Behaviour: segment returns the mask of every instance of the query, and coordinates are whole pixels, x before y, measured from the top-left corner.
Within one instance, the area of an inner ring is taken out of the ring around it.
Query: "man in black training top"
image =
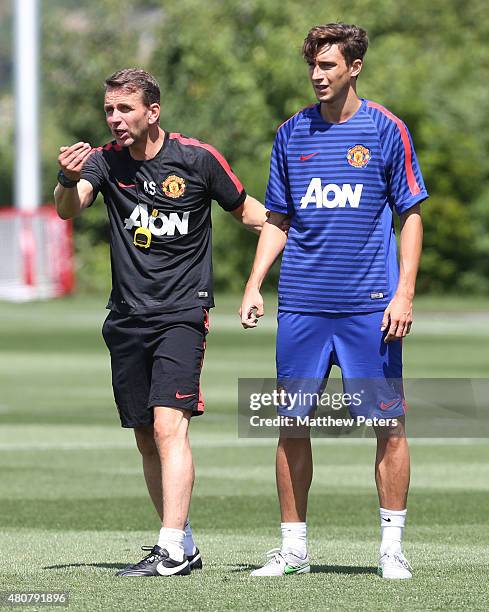
[[[248,228],[259,231],[266,218],[265,207],[248,195],[222,155],[212,147],[197,140],[163,130],[159,125],[160,89],[154,78],[142,69],[124,69],[107,78],[104,105],[107,123],[115,140],[94,150],[88,143],[81,142],[60,149],[58,182],[54,195],[58,214],[65,219],[74,217],[91,205],[99,191],[103,195],[109,215],[112,274],[112,290],[108,305],[110,312],[103,326],[103,334],[111,355],[113,388],[122,426],[134,429],[137,445],[142,457],[144,475],[150,496],[162,521],[158,542],[143,560],[118,572],[120,576],[163,576],[189,574],[190,570],[202,567],[200,554],[194,543],[187,518],[194,478],[194,469],[188,437],[189,419],[204,409],[199,383],[208,326],[208,311],[213,305],[211,248],[211,200],[215,200]]]

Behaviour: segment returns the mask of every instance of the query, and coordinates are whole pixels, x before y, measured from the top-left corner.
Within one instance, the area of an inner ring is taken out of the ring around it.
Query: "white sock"
[[[281,522],[282,544],[281,550],[285,553],[291,553],[301,558],[305,558],[307,555],[307,526],[305,522]]]
[[[185,536],[183,544],[184,548],[184,555],[189,556],[195,554],[196,550],[195,541],[194,543],[192,530],[188,518],[184,527]]]
[[[406,509],[399,511],[380,508],[381,536],[382,538],[380,548],[380,553],[381,555],[389,549],[400,552],[407,511]]]
[[[177,561],[183,561],[184,551],[183,543],[184,543],[185,532],[182,530],[170,528],[161,528],[157,544],[159,547],[167,550],[171,558]]]

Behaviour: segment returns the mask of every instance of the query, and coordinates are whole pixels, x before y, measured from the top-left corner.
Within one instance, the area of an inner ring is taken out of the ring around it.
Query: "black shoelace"
[[[142,546],[140,550],[146,551],[150,551],[150,553],[133,567],[136,569],[144,568],[148,564],[154,562],[156,558],[160,558],[162,556],[154,550],[157,547],[146,546]]]

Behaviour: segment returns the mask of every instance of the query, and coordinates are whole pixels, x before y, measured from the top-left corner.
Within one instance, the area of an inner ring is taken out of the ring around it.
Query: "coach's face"
[[[326,45],[320,49],[314,61],[308,62],[309,70],[309,75],[318,101],[327,103],[331,103],[340,98],[345,96],[352,82],[352,78],[359,75],[362,65],[362,60],[358,59],[353,61],[352,65],[348,66],[346,61],[337,44],[333,45]]]
[[[122,146],[129,147],[136,143],[141,142],[146,140],[149,128],[158,122],[160,108],[159,104],[152,104],[148,106],[144,103],[142,91],[129,91],[123,88],[108,88],[105,95],[104,108],[108,126],[117,143]]]

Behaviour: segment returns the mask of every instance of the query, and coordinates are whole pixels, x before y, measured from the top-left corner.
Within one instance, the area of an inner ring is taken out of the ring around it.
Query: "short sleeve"
[[[265,206],[268,210],[292,216],[294,213],[294,209],[289,186],[287,167],[287,155],[286,151],[287,145],[286,134],[284,129],[279,129],[274,142],[271,155],[269,179],[266,192],[265,201]]]
[[[213,147],[209,145],[204,145],[206,152],[206,158],[207,180],[210,197],[218,202],[223,209],[229,212],[234,210],[240,206],[244,201],[246,197],[246,193],[242,184],[234,173],[226,159]]]
[[[399,215],[428,197],[410,134],[406,126],[401,120],[397,120],[392,126],[392,133],[385,151],[389,200]]]
[[[103,191],[103,186],[106,180],[106,169],[101,150],[96,149],[90,156],[85,163],[82,170],[81,178],[90,182],[93,188],[93,199],[94,201],[99,191]]]

